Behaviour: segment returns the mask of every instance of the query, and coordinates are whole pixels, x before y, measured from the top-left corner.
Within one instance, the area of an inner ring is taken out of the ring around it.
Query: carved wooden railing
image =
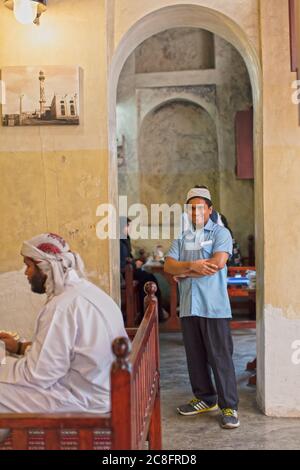
[[[148,439],[150,449],[157,450],[161,449],[160,383],[159,378],[159,354],[157,300],[155,294],[157,288],[155,283],[146,283],[145,289],[147,293],[145,301],[148,305],[142,322],[137,330],[132,329],[128,330],[129,337],[134,337],[131,347],[128,338],[119,338],[115,340],[112,346],[116,358],[111,371],[111,406],[112,410],[110,415],[80,414],[0,414],[0,428],[7,428],[11,429],[11,435],[0,448],[18,450],[66,450],[70,449],[89,450],[93,449],[132,450],[143,449]]]
[[[142,449],[149,435],[149,445],[151,449],[161,449],[161,430],[159,376],[159,354],[158,329],[157,300],[155,294],[157,287],[154,282],[150,282],[145,285],[146,296],[145,301],[145,315],[133,341],[132,350],[129,357],[129,361],[125,361],[128,351],[127,342],[123,339],[116,342],[114,351],[119,360],[112,367],[112,421],[119,424],[114,428],[119,430],[115,443],[118,449]],[[127,423],[126,427],[122,426],[123,422]],[[120,401],[120,396],[125,397]],[[123,405],[128,402],[128,406]]]
[[[125,284],[122,288],[123,306],[122,310],[124,315],[126,319],[126,327],[133,328],[136,324],[139,312],[139,308],[138,281],[134,280],[134,270],[131,262],[126,264],[124,276],[125,278]]]

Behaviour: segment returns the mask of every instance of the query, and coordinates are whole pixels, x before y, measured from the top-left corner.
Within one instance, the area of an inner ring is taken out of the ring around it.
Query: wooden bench
[[[4,450],[90,450],[94,449],[105,450],[139,450],[144,449],[148,441],[148,448],[154,450],[160,450],[162,446],[161,433],[159,358],[158,325],[157,302],[155,294],[157,288],[154,282],[146,283],[145,289],[147,294],[145,301],[146,310],[143,320],[138,329],[128,329],[129,338],[134,338],[130,349],[130,343],[127,338],[119,338],[114,341],[112,347],[116,358],[111,369],[111,415],[80,414],[0,414],[0,428],[11,428],[11,435],[0,448]]]

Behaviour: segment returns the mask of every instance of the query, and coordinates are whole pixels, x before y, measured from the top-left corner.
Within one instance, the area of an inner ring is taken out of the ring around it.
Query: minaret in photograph
[[[19,120],[20,118],[20,125],[22,125],[23,115],[23,102],[24,94],[21,94],[19,98],[20,100],[19,111],[20,115]]]
[[[45,94],[45,75],[43,71],[40,71],[39,75],[40,87],[40,101],[39,99],[40,105],[40,115],[42,116],[45,112],[46,99]]]

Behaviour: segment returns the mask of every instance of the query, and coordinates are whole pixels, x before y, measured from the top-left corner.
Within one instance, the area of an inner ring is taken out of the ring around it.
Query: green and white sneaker
[[[240,424],[237,411],[233,409],[222,409],[221,412],[222,412],[221,423],[221,427],[225,429],[233,429],[237,428],[241,425]]]
[[[184,416],[191,416],[203,413],[213,412],[218,410],[218,405],[216,404],[212,405],[208,405],[205,401],[201,400],[202,399],[193,398],[190,402],[177,408],[178,413]]]

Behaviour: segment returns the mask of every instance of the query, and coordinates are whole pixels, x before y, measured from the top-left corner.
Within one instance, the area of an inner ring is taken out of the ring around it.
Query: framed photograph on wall
[[[68,125],[79,125],[80,121],[80,98],[79,94],[80,90],[79,75],[80,70],[78,66],[30,66],[19,67],[7,67],[2,69],[1,74],[2,83],[5,89],[5,103],[2,104],[2,125],[11,127],[16,126]]]

